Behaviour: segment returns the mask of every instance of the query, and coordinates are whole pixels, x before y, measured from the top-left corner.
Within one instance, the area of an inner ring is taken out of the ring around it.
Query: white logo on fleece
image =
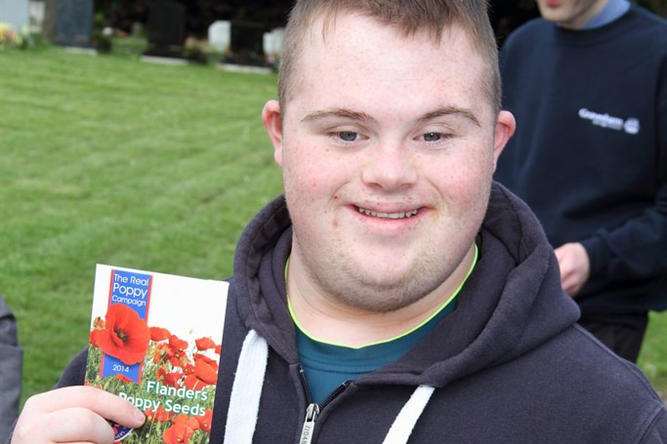
[[[608,113],[602,114],[591,111],[585,108],[581,108],[578,112],[580,118],[591,121],[594,125],[619,131],[623,131],[631,135],[637,134],[640,130],[640,121],[636,118],[629,118],[625,120],[621,118],[609,115]]]

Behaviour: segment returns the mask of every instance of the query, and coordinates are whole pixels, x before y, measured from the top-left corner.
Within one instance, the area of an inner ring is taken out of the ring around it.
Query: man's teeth
[[[359,212],[368,216],[376,217],[380,218],[397,219],[408,218],[414,216],[418,213],[418,208],[410,211],[404,212],[390,213],[378,212],[359,207],[357,207]]]

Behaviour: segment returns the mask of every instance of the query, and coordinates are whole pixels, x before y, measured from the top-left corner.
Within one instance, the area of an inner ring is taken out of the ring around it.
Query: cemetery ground
[[[224,73],[209,66],[169,66],[148,64],[124,55],[94,56],[67,53],[61,49],[48,47],[26,51],[0,50],[0,207],[2,211],[0,234],[0,289],[18,318],[19,338],[25,353],[23,398],[51,387],[70,358],[86,345],[89,330],[94,270],[97,262],[204,278],[221,278],[231,275],[234,246],[242,228],[258,209],[280,192],[280,175],[272,160],[272,150],[261,126],[260,109],[267,98],[275,96],[275,76]],[[653,315],[639,364],[664,397],[667,391],[667,313]]]

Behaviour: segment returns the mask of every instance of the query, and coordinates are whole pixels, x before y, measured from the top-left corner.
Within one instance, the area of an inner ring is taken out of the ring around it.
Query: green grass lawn
[[[76,55],[53,48],[40,51],[0,51],[0,205],[2,216],[0,243],[0,288],[19,319],[20,341],[25,350],[24,389],[25,396],[52,386],[66,362],[86,344],[95,264],[99,262],[205,278],[221,278],[230,274],[235,243],[243,226],[263,205],[280,191],[280,176],[273,164],[271,147],[261,127],[260,112],[265,100],[275,95],[275,78],[268,76],[226,74],[211,67],[151,65],[132,58]]]
[[[27,51],[0,51],[0,246],[0,288],[19,319],[20,340],[25,352],[24,397],[52,386],[67,361],[84,346],[87,340],[95,262],[105,263],[205,278],[221,278],[230,275],[234,245],[241,229],[254,213],[280,191],[280,176],[273,164],[271,147],[261,127],[260,110],[266,99],[275,95],[274,77],[223,73],[209,66],[166,66],[143,63],[125,55],[95,57],[65,53],[58,48]],[[659,390],[667,391],[667,314],[653,317],[640,364]]]

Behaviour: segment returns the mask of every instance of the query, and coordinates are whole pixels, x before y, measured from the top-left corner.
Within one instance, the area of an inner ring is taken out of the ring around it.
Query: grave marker
[[[208,31],[208,42],[211,47],[222,53],[228,52],[231,41],[231,23],[228,21],[224,21],[216,21],[209,26]]]
[[[57,44],[65,46],[71,46],[86,47],[90,46],[93,21],[93,0],[46,0],[45,16],[43,25],[44,33],[48,39]]]

